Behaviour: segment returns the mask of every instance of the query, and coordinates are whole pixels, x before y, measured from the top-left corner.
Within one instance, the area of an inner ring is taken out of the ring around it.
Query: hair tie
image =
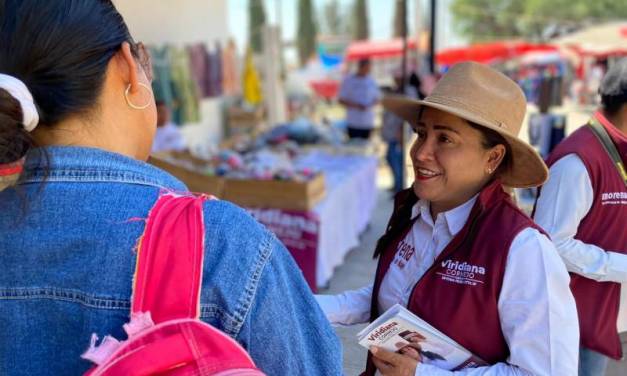
[[[4,89],[12,95],[20,104],[23,116],[23,120],[22,123],[26,131],[31,132],[36,128],[39,122],[39,116],[32,95],[24,83],[17,78],[9,75],[0,73],[0,88]]]
[[[9,177],[13,175],[18,175],[22,173],[24,164],[25,158],[21,158],[20,160],[13,162],[4,164],[0,164],[0,179],[5,177]]]

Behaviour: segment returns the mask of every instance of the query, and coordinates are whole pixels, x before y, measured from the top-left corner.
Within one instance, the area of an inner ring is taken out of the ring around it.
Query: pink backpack
[[[121,342],[108,335],[96,347],[97,336],[93,333],[90,348],[81,356],[98,364],[85,374],[90,376],[103,375],[170,375],[174,376],[201,375],[241,375],[258,376],[264,374],[256,368],[251,358],[238,343],[217,329],[199,320],[200,314],[200,291],[202,279],[204,241],[203,202],[210,197],[205,196],[177,195],[168,193],[161,196],[152,209],[147,220],[145,231],[138,246],[137,263],[134,280],[130,323],[123,325],[129,339]]]

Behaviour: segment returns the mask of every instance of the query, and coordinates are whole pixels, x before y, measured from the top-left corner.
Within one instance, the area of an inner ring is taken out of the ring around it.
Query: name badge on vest
[[[448,259],[441,262],[439,269],[436,273],[444,281],[463,285],[474,286],[483,285],[485,282],[486,271],[484,266],[475,265],[450,259]]]
[[[415,253],[415,247],[404,239],[398,245],[396,254],[392,264],[396,265],[399,269],[403,269]]]

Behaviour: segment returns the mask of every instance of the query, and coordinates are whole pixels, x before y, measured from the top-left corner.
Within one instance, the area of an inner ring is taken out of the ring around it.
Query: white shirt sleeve
[[[575,154],[569,154],[559,160],[551,167],[548,182],[543,186],[536,205],[536,212],[534,216],[535,222],[549,233],[568,270],[594,280],[603,282],[610,281],[622,283],[627,282],[627,255],[603,249],[592,244],[588,244],[574,238],[577,232],[580,222],[587,214],[593,204],[593,189],[585,166],[579,157]]]
[[[314,295],[317,301],[329,321],[335,325],[348,325],[364,323],[369,321],[370,317],[371,299],[372,295],[373,283],[360,289],[356,290],[347,291],[337,295]]]
[[[438,369],[432,366],[421,364],[417,367],[415,375],[445,376],[454,375],[474,376],[537,375],[577,375],[578,369],[579,332],[576,306],[569,288],[569,275],[553,245],[549,239],[534,229],[529,228],[522,231],[512,242],[498,304],[502,330],[510,351],[510,356],[506,363],[500,363],[490,366],[452,372]]]

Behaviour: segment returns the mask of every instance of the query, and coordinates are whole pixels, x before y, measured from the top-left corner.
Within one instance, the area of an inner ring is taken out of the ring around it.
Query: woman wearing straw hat
[[[523,93],[513,81],[489,67],[474,63],[462,63],[453,67],[439,82],[430,96],[421,101],[389,96],[383,100],[384,106],[410,123],[417,137],[410,151],[415,177],[412,188],[399,193],[386,231],[378,242],[375,253],[379,260],[374,283],[361,289],[334,296],[318,296],[318,301],[331,322],[346,325],[372,321],[396,303],[401,304],[489,364],[479,368],[456,371],[455,375],[577,375],[578,330],[575,303],[569,289],[569,276],[553,245],[543,231],[515,206],[503,189],[503,185],[513,187],[531,187],[541,185],[547,178],[547,168],[534,150],[517,137],[525,114],[526,104]],[[450,373],[407,356],[372,348],[365,375],[374,375],[377,369],[383,375],[445,375]]]

